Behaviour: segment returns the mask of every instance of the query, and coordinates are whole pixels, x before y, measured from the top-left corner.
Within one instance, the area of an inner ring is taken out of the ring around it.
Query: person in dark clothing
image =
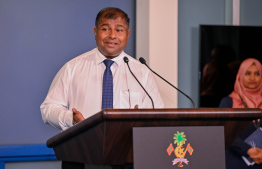
[[[222,99],[219,106],[221,108],[262,108],[262,85],[261,81],[262,77],[262,68],[261,63],[257,60],[252,58],[248,58],[241,63],[236,79],[234,87],[234,91],[228,96]],[[226,168],[229,169],[241,168],[242,169],[258,168],[262,168],[262,147],[256,147],[256,145],[252,146],[246,143],[245,141],[254,131],[258,130],[258,132],[262,132],[262,119],[252,122],[248,127],[230,146],[226,151]],[[249,159],[255,163],[254,165],[248,166],[244,159]],[[262,143],[262,137],[261,140]]]

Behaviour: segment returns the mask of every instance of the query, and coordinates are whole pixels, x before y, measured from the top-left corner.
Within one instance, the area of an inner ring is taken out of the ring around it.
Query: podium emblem
[[[178,167],[183,167],[183,163],[188,164],[189,161],[185,158],[187,151],[191,156],[193,152],[194,151],[189,142],[186,147],[185,149],[183,146],[187,140],[185,135],[184,132],[181,132],[181,134],[178,130],[176,134],[175,133],[173,138],[174,140],[174,147],[171,142],[170,144],[166,151],[169,156],[174,152],[176,158],[172,161],[174,166],[175,165],[178,163]],[[174,148],[175,144],[177,146]]]

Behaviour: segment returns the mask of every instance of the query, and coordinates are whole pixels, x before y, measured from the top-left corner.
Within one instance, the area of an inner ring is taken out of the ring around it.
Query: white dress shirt
[[[40,107],[43,121],[58,129],[64,130],[72,126],[73,117],[72,108],[75,108],[83,114],[84,118],[87,118],[101,111],[102,103],[102,94],[103,74],[106,67],[103,62],[106,58],[96,48],[79,56],[69,61],[61,68],[55,77],[51,85],[46,98]],[[113,100],[113,107],[126,109],[133,108],[136,104],[140,108],[152,108],[152,102],[132,75],[123,59],[124,55],[129,58],[129,64],[130,68],[134,74],[152,98],[154,103],[155,108],[163,108],[164,106],[162,99],[159,92],[158,87],[152,73],[148,69],[148,68],[133,58],[123,52],[117,57],[111,60],[115,61],[111,67],[111,69],[113,76],[113,91],[114,95]]]

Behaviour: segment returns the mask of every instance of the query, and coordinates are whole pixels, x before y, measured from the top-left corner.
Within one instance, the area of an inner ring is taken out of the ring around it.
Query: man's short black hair
[[[105,18],[111,19],[115,19],[119,17],[123,18],[123,20],[124,18],[129,29],[129,25],[130,19],[126,13],[122,10],[118,8],[114,7],[108,7],[103,9],[97,14],[97,15],[95,23],[96,28],[98,28],[99,22],[100,22],[102,17]]]

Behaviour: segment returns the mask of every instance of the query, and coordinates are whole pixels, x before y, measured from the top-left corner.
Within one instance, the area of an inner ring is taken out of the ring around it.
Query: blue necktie
[[[115,62],[107,59],[103,61],[106,66],[106,68],[103,76],[103,80],[102,97],[102,110],[108,108],[113,108],[113,80],[112,73],[110,69],[111,65]]]

